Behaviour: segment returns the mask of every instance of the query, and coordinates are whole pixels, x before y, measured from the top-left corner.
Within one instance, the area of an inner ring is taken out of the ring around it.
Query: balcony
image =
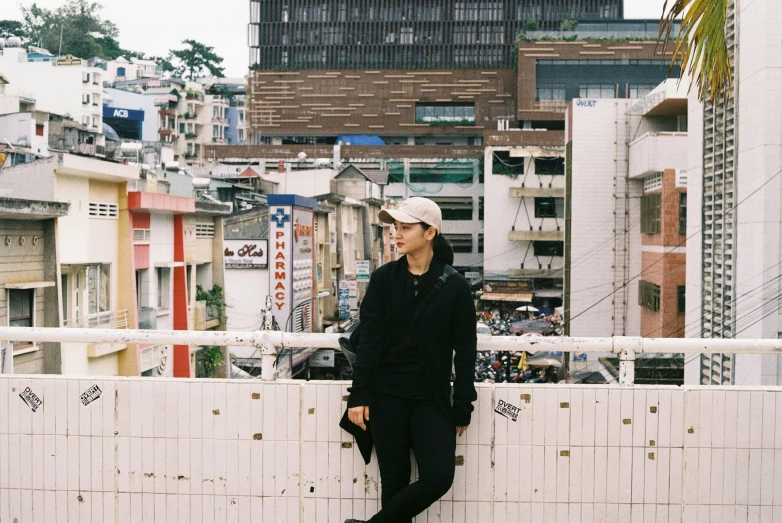
[[[667,169],[686,170],[687,166],[687,133],[648,133],[633,141],[629,147],[629,178],[643,178],[651,174],[662,172]]]
[[[195,301],[194,310],[194,329],[200,331],[209,330],[219,326],[220,322],[219,312],[216,308],[207,306],[205,301],[200,300]]]
[[[127,309],[118,311],[107,311],[74,318],[63,321],[63,327],[75,329],[129,329]],[[87,356],[90,358],[96,358],[121,351],[127,348],[127,344],[121,340],[110,342],[87,343]]]
[[[509,190],[509,195],[511,198],[532,197],[565,197],[565,187],[532,187],[511,187]]]
[[[537,229],[529,230],[520,230],[510,231],[508,237],[509,241],[565,241],[565,232],[563,227],[561,230],[541,230]]]
[[[0,375],[3,441],[8,441],[0,488],[4,520],[57,520],[53,503],[34,502],[37,498],[73,499],[70,521],[161,521],[212,520],[211,514],[229,512],[231,521],[319,521],[338,523],[349,517],[370,517],[379,506],[379,478],[376,456],[365,467],[354,439],[335,425],[345,407],[347,382],[114,378]],[[620,358],[622,385],[476,384],[478,395],[469,430],[456,441],[454,483],[447,493],[422,517],[445,523],[521,521],[584,522],[681,521],[772,521],[782,506],[777,490],[782,478],[778,412],[780,387],[630,385],[636,353],[688,354],[738,352],[779,354],[780,340],[478,337],[480,351],[556,350],[612,353]],[[126,331],[122,335],[129,343],[263,346],[264,379],[271,380],[278,346],[338,348],[337,335],[305,334],[284,338],[281,333],[251,332]],[[26,329],[2,327],[0,340],[63,341],[62,329]],[[161,361],[154,348],[141,362],[150,369]],[[110,340],[98,331],[85,331],[91,342]]]
[[[138,319],[139,329],[151,330],[155,330],[157,327],[157,309],[149,307],[142,307],[138,309]]]
[[[563,131],[513,129],[506,131],[484,131],[484,142],[486,146],[534,147],[537,146],[554,146],[565,147],[565,135]]]

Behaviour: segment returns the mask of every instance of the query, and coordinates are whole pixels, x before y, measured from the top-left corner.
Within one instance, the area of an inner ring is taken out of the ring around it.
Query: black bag
[[[341,335],[339,339],[340,349],[352,368],[356,362],[360,341],[361,325],[360,318],[350,326],[346,332]],[[451,276],[459,273],[449,265],[446,264],[443,271],[424,301],[420,303],[413,313],[411,324],[411,329],[414,329],[416,321],[428,303],[434,296],[444,285]]]

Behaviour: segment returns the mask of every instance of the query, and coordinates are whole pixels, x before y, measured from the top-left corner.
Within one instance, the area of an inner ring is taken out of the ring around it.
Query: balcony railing
[[[4,520],[33,521],[55,509],[53,504],[35,503],[36,491],[55,500],[75,495],[69,521],[168,521],[213,520],[212,514],[229,514],[231,521],[341,522],[350,517],[369,518],[380,506],[380,480],[375,455],[366,467],[353,438],[336,426],[345,405],[347,382],[209,380],[1,375],[0,380],[0,441],[9,442],[1,466],[0,497]],[[469,430],[456,441],[454,482],[446,494],[421,517],[445,523],[508,521],[596,522],[665,521],[772,521],[782,506],[777,487],[782,481],[779,428],[780,387],[687,387],[594,385],[476,384],[478,395]],[[263,354],[265,373],[273,369],[278,346],[337,348],[337,335],[260,332],[126,331],[0,327],[0,340],[65,341],[257,346]],[[780,354],[782,339],[517,338],[479,336],[480,350],[559,350],[615,352],[621,359],[620,380],[631,381],[633,357],[638,353],[705,353]],[[163,362],[144,359],[146,368]],[[56,520],[54,514],[37,519]]]
[[[119,310],[117,311],[107,311],[69,319],[63,321],[63,326],[67,328],[109,329],[128,329],[128,310]]]

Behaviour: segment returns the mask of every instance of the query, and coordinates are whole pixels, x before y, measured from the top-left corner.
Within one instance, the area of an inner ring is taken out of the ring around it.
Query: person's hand
[[[366,426],[363,420],[369,420],[369,406],[357,406],[359,407],[348,408],[348,414],[349,420],[354,424],[358,426],[363,430],[366,430]]]
[[[468,427],[469,426],[457,426],[456,429],[456,435],[460,437],[465,433]]]

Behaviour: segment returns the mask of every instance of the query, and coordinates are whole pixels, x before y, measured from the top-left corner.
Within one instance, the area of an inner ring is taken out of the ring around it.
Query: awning
[[[488,292],[484,292],[480,299],[484,301],[497,301],[520,302],[532,302],[533,293],[508,293]]]
[[[562,298],[563,294],[562,289],[535,289],[535,297],[542,298]]]
[[[48,281],[38,281],[34,282],[12,283],[5,284],[5,289],[19,290],[34,289],[50,287],[54,287],[56,283]]]
[[[184,262],[178,261],[172,261],[168,262],[157,262],[153,264],[157,268],[171,268],[182,267],[184,266]]]

